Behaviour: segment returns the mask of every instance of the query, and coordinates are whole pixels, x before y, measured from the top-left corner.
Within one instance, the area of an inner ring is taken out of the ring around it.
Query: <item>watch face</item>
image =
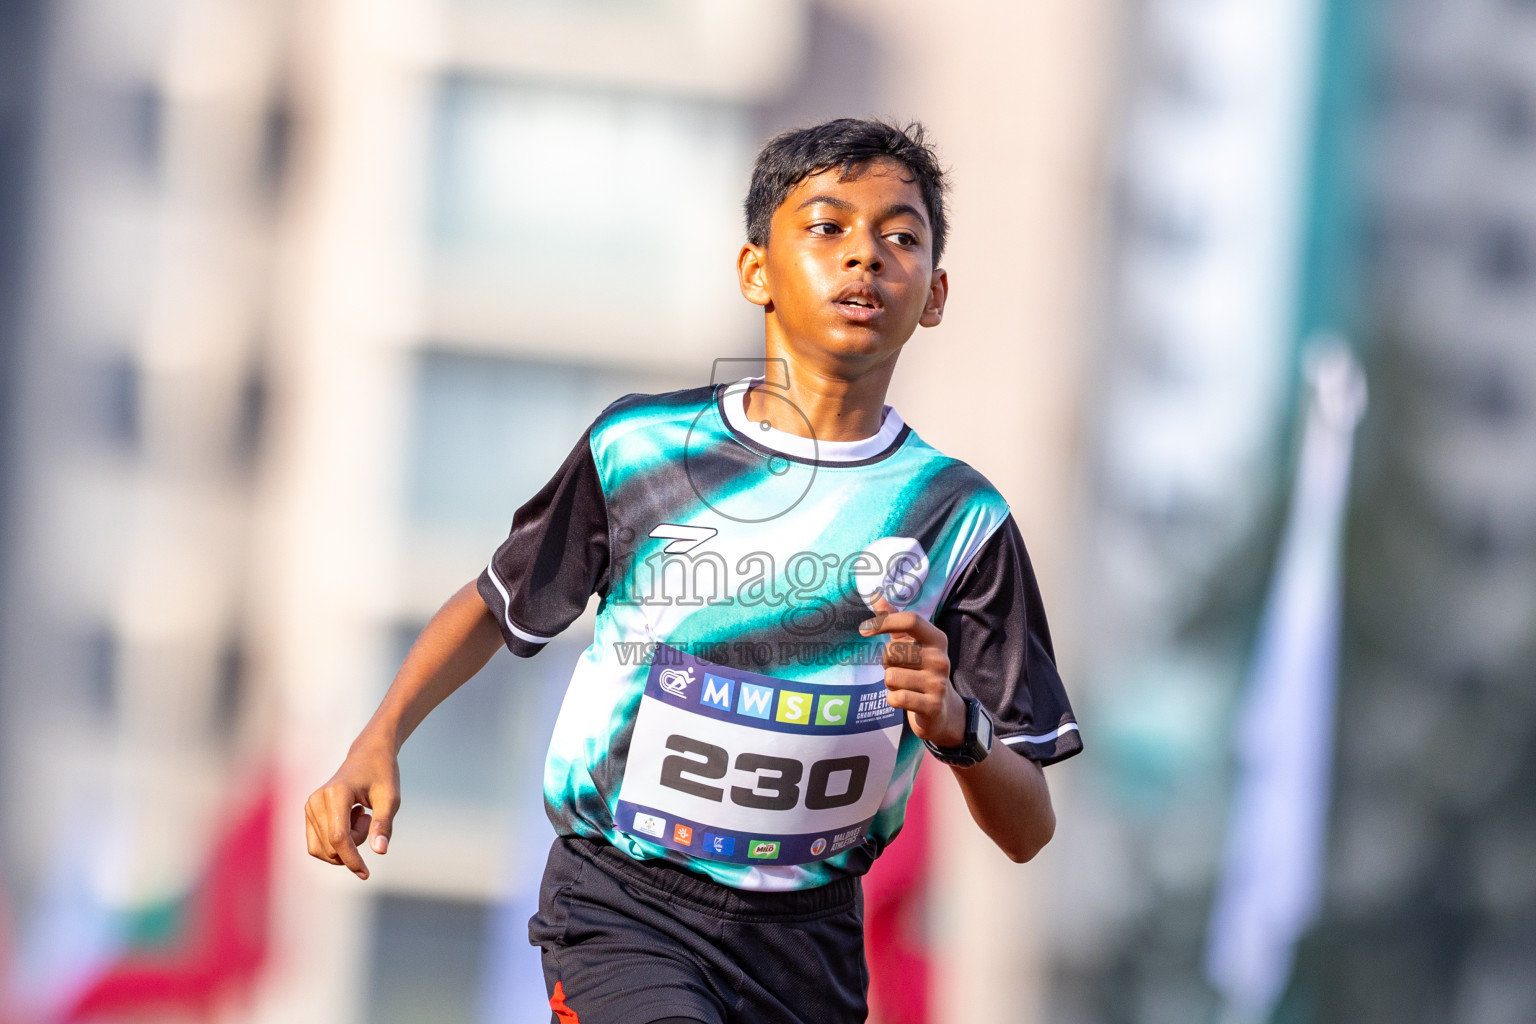
[[[978,708],[976,731],[977,742],[984,751],[990,750],[993,738],[993,725],[989,716],[984,709]]]

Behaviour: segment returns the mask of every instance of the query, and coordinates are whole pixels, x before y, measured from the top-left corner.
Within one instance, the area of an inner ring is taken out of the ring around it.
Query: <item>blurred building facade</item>
[[[224,829],[276,778],[270,945],[262,974],[224,1013],[265,1022],[540,1020],[543,983],[523,933],[549,837],[533,780],[585,621],[532,662],[500,656],[414,735],[402,757],[405,802],[392,848],[367,885],[304,856],[297,808],[339,762],[415,632],[444,597],[477,573],[519,503],[542,483],[592,416],[616,395],[707,382],[714,359],[755,353],[761,330],[733,281],[742,194],[756,145],[778,128],[844,114],[923,118],[955,171],[952,305],[945,327],[914,339],[893,400],[930,441],[984,470],[1013,502],[1035,557],[1070,667],[1067,549],[1109,53],[1115,28],[1109,4],[949,5],[941,22],[923,3],[675,0],[393,0],[387,3],[140,0],[71,0],[38,14],[34,104],[18,119],[36,135],[14,206],[34,223],[6,284],[24,301],[6,333],[13,355],[0,684],[0,864],[21,924],[16,985],[33,1008],[55,1003],[132,943],[145,909],[182,907]],[[941,992],[965,991],[969,1011],[986,1019],[1035,1019],[1044,1006],[1045,937],[1030,923],[1043,912],[1051,861],[1015,868],[971,826],[952,789],[942,789],[933,895],[923,922]]]
[[[220,836],[274,777],[278,809],[267,962],[225,1017],[268,1022],[540,1020],[542,989],[523,931],[549,835],[532,781],[586,621],[532,662],[502,656],[430,719],[403,751],[405,802],[392,850],[366,885],[304,856],[297,808],[338,763],[420,624],[482,561],[594,413],[619,393],[704,383],[716,358],[752,355],[760,329],[732,279],[747,168],[758,142],[779,128],[846,113],[923,118],[955,172],[952,300],[945,327],[913,339],[892,399],[928,440],[982,469],[1010,499],[1032,549],[1089,752],[1049,773],[1061,818],[1057,840],[1028,868],[1009,866],[941,785],[930,898],[920,919],[940,998],[980,1020],[1190,1024],[1221,1012],[1201,963],[1230,797],[1232,734],[1294,454],[1297,367],[1310,338],[1340,336],[1361,352],[1373,385],[1354,492],[1327,895],[1276,1021],[1511,1023],[1536,1020],[1536,820],[1530,679],[1536,656],[1536,240],[1536,10],[1515,0],[1198,4],[1183,0],[920,3],[916,0],[386,0],[71,0],[0,4],[0,770],[0,910],[15,909],[10,976],[21,998],[41,1007],[142,938],[169,935]]]
[[[1202,954],[1228,814],[1230,739],[1282,501],[1300,333],[1298,298],[1303,286],[1309,176],[1323,3],[1270,2],[1212,7],[1171,0],[1148,0],[1129,6],[1111,165],[1110,223],[1103,281],[1102,347],[1089,406],[1076,624],[1083,661],[1086,734],[1097,736],[1063,841],[1050,1019],[1065,1022],[1183,1022],[1217,1020],[1220,1002],[1203,975]]]
[[[1344,340],[1362,354],[1373,399],[1361,436],[1345,570],[1344,636],[1324,901],[1273,1020],[1511,1022],[1534,1019],[1531,728],[1536,576],[1532,562],[1531,233],[1532,9],[1527,3],[1434,1],[1245,5],[1238,29],[1208,6],[1150,0],[1132,6],[1127,83],[1116,133],[1115,217],[1106,276],[1108,319],[1087,501],[1080,629],[1107,634],[1083,648],[1099,755],[1087,764],[1062,891],[1080,914],[1053,958],[1053,1021],[1174,1022],[1227,1019],[1202,963],[1231,792],[1234,729],[1294,451],[1296,371],[1308,343],[1322,335]],[[1229,117],[1247,110],[1251,132],[1283,89],[1293,90],[1288,152],[1233,151]],[[1236,282],[1216,292],[1210,281],[1239,272],[1266,236],[1272,246],[1267,300]],[[1290,23],[1265,18],[1273,5]]]
[[[103,969],[125,939],[124,908],[152,908],[172,916],[227,822],[256,799],[265,715],[253,686],[250,539],[265,391],[266,292],[285,125],[278,52],[280,13],[261,4],[206,4],[193,11],[152,4],[54,4],[35,10],[34,33],[5,39],[23,50],[6,70],[29,74],[36,101],[26,113],[30,146],[6,151],[7,161],[25,154],[26,170],[7,181],[7,200],[23,213],[6,243],[25,242],[25,255],[5,268],[22,298],[7,313],[5,578],[0,600],[5,860],[14,906],[29,910],[14,970],[24,1004],[39,1006]]]
[[[1362,314],[1376,370],[1376,413],[1367,424],[1354,520],[1331,868],[1324,916],[1298,970],[1291,1003],[1319,1022],[1381,1021],[1501,1024],[1536,1019],[1536,782],[1536,271],[1536,11],[1527,3],[1414,1],[1373,10],[1372,88],[1363,112],[1371,143],[1364,162]]]

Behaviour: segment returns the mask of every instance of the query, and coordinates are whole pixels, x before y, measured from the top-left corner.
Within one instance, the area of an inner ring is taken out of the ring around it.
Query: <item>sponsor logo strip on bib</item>
[[[901,712],[887,704],[887,691],[882,679],[855,688],[804,683],[723,668],[691,657],[661,644],[647,681],[645,696],[696,714],[726,722],[779,732],[818,736],[858,733],[901,725]]]
[[[834,832],[763,836],[729,830],[695,821],[683,821],[620,799],[617,806],[617,818],[623,832],[644,836],[669,848],[706,859],[751,865],[806,863],[840,854],[860,844],[867,834],[873,818]]]

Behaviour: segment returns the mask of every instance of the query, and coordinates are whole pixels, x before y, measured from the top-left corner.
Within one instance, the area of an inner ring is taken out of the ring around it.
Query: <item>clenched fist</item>
[[[964,741],[966,717],[965,703],[951,684],[947,635],[932,622],[912,611],[899,611],[878,591],[872,603],[874,616],[859,625],[860,632],[866,636],[889,634],[891,638],[884,651],[883,660],[889,705],[906,711],[914,733],[920,738],[942,747],[958,746]]]

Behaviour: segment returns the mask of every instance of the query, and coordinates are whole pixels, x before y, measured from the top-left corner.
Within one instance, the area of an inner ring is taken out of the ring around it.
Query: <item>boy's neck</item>
[[[820,367],[796,358],[786,351],[775,351],[770,347],[768,364],[787,367],[787,390],[780,390],[785,382],[774,372],[768,378],[775,390],[775,398],[766,397],[760,384],[747,391],[745,406],[747,417],[755,422],[767,421],[774,429],[798,436],[812,436],[821,441],[858,441],[877,434],[882,425],[886,395],[895,364],[895,358],[876,364],[861,372],[852,373],[840,367]]]

